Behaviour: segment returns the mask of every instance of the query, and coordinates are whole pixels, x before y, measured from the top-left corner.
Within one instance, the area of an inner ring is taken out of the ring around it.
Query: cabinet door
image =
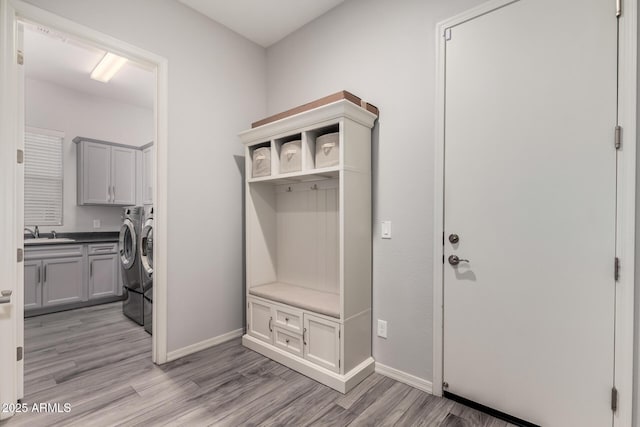
[[[309,315],[305,313],[304,318],[303,340],[304,342],[304,358],[310,361],[335,372],[339,372],[340,366],[339,358],[340,348],[340,341],[339,337],[340,325],[322,318]]]
[[[153,147],[148,147],[142,151],[142,180],[142,184],[143,204],[153,204]]]
[[[271,305],[256,300],[250,299],[249,302],[249,320],[248,331],[249,335],[270,343],[273,343],[273,311]]]
[[[50,306],[78,302],[85,300],[85,287],[83,283],[83,258],[62,258],[60,259],[48,259],[43,261],[43,306]]]
[[[115,273],[118,259],[116,254],[98,255],[89,257],[89,299],[94,299],[104,297],[117,295],[119,282]]]
[[[113,196],[113,204],[120,205],[135,205],[136,201],[136,150],[128,148],[113,146],[112,151],[111,181]]]
[[[80,204],[112,204],[112,197],[110,189],[111,161],[111,147],[107,145],[103,144],[88,142],[82,142],[82,159],[81,163],[82,171],[81,178],[82,182],[77,184],[82,187]]]
[[[24,309],[28,310],[41,307],[42,305],[42,261],[24,261]]]

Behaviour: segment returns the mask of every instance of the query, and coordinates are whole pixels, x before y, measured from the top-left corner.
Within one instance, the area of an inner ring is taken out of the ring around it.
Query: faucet
[[[28,228],[25,227],[24,230],[29,232],[31,234],[33,238],[37,238],[36,239],[40,237],[39,229],[37,225],[36,225],[34,229],[35,230],[32,230]]]
[[[51,230],[51,237],[52,239],[56,239],[57,238],[57,234],[55,230]]]

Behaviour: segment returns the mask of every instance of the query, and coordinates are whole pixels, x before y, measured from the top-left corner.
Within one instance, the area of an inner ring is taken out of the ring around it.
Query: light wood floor
[[[378,374],[372,375],[345,396],[241,346],[240,340],[235,340],[160,366],[151,363],[151,337],[122,315],[120,303],[115,303],[25,319],[25,403],[30,407],[35,403],[71,403],[71,413],[21,413],[0,425],[4,426],[42,426],[180,425],[189,426],[212,425],[238,426],[242,425],[341,426],[377,425],[458,427],[481,426],[502,427],[508,424],[448,400],[435,397]]]

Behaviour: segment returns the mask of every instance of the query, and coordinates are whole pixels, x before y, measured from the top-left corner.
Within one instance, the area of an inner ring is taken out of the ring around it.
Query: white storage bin
[[[339,165],[339,132],[322,135],[316,138],[316,145],[315,164],[316,168],[321,168]]]
[[[280,154],[280,173],[296,172],[301,170],[301,140],[296,140],[288,142],[282,144]]]
[[[260,177],[267,176],[271,175],[271,151],[270,147],[260,147],[253,150],[252,157],[252,177]]]

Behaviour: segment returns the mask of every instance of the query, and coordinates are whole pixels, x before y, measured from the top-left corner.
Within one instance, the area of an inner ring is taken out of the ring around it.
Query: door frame
[[[155,72],[157,86],[154,107],[155,166],[153,179],[154,215],[157,243],[154,247],[154,258],[158,260],[154,275],[154,307],[153,314],[152,359],[154,363],[161,364],[167,362],[168,317],[167,313],[168,297],[167,265],[168,239],[167,203],[168,173],[168,59],[138,47],[20,0],[0,0],[0,19],[2,23],[0,35],[0,55],[2,66],[0,70],[0,114],[0,145],[0,178],[3,200],[11,201],[12,208],[3,213],[7,220],[0,223],[0,264],[2,276],[11,287],[15,284],[16,301],[22,301],[24,283],[22,262],[14,264],[16,249],[23,247],[22,220],[19,215],[17,183],[18,165],[15,159],[17,149],[22,148],[16,121],[24,111],[24,93],[17,90],[19,72],[16,60],[16,29],[19,21],[29,21],[53,28],[146,65]],[[11,260],[11,264],[3,260]]]
[[[637,6],[635,0],[622,0],[622,13],[619,19],[619,72],[618,124],[623,128],[623,140],[621,148],[617,153],[617,185],[616,253],[620,261],[620,276],[616,286],[614,382],[619,394],[618,407],[613,418],[615,427],[629,426],[632,422],[634,371],[634,294],[635,272],[636,142],[637,60]],[[442,396],[443,368],[444,263],[444,248],[440,236],[444,236],[444,157],[445,135],[445,30],[521,0],[492,0],[437,24],[435,36],[436,48],[436,76],[435,161],[433,275],[433,395]],[[611,13],[615,15],[615,0],[610,0],[612,5]],[[612,147],[615,123],[612,123]]]

